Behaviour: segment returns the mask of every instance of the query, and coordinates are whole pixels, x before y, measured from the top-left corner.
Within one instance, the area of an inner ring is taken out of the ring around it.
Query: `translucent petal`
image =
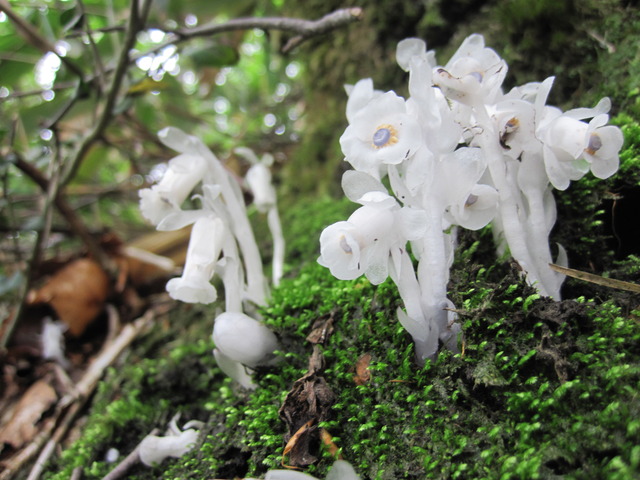
[[[426,42],[418,38],[406,38],[398,43],[396,50],[396,59],[399,66],[405,71],[409,71],[410,64],[412,57],[424,55],[426,52]]]

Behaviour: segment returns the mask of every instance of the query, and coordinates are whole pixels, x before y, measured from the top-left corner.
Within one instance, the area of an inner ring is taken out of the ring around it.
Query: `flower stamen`
[[[587,148],[584,151],[590,155],[595,155],[598,150],[602,147],[602,139],[596,133],[592,133],[590,136]]]
[[[372,137],[372,143],[375,149],[379,149],[384,147],[398,143],[397,130],[391,125],[387,124],[383,124],[378,126]]]

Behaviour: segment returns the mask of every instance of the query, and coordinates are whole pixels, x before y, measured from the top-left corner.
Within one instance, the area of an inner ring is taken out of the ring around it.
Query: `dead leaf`
[[[288,432],[285,436],[285,442],[289,443],[290,439],[299,434],[289,452],[289,465],[295,467],[305,467],[315,462],[317,458],[312,451],[316,452],[319,441],[319,434],[317,428],[300,429],[306,424],[315,425],[327,419],[331,407],[335,401],[335,396],[322,375],[324,360],[319,346],[315,345],[314,350],[309,362],[309,371],[302,377],[295,382],[286,397],[279,411],[279,416],[287,424]]]
[[[334,331],[333,324],[334,319],[333,312],[327,316],[327,314],[316,320],[312,326],[312,332],[307,336],[306,340],[313,344],[325,344],[328,338]]]
[[[34,438],[39,430],[36,425],[42,416],[57,400],[57,395],[53,387],[46,380],[38,380],[25,392],[16,406],[13,414],[9,420],[0,430],[0,451],[4,444],[9,444],[15,449],[19,449]]]
[[[281,465],[286,468],[290,468],[297,469],[301,467],[289,465],[285,463],[285,457],[290,454],[292,450],[300,450],[300,448],[297,448],[298,443],[307,431],[313,427],[314,421],[310,419],[308,422],[301,426],[289,440],[285,446],[282,456]],[[303,449],[305,449],[307,445],[303,445]]]
[[[361,355],[357,361],[355,367],[355,374],[353,377],[354,383],[357,385],[363,385],[369,382],[371,377],[371,373],[369,367],[372,357],[369,353],[364,353],[366,354]]]
[[[86,258],[81,258],[71,262],[56,273],[39,289],[30,291],[27,300],[28,304],[33,305],[43,303],[49,304],[55,311],[58,316],[68,327],[69,334],[76,337],[80,336],[91,322],[102,312],[107,298],[110,292],[110,281],[108,276],[96,261]]]

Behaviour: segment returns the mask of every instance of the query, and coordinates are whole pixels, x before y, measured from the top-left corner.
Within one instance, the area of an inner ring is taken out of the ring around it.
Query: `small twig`
[[[54,45],[49,42],[49,40],[42,36],[34,27],[19,16],[11,7],[8,0],[0,0],[0,10],[4,12],[31,45],[40,50],[44,53],[51,52],[57,55],[66,67],[82,80],[84,78],[84,74],[80,68],[68,58],[58,54]]]
[[[191,28],[184,28],[171,31],[173,37],[164,42],[157,45],[150,50],[132,57],[133,61],[163,49],[171,45],[175,45],[196,37],[212,36],[222,33],[241,30],[259,29],[264,30],[279,30],[296,34],[283,49],[283,54],[308,39],[325,33],[361,19],[363,10],[357,6],[334,11],[317,20],[311,20],[282,17],[257,17],[232,19],[222,23],[213,23]]]
[[[593,274],[553,264],[549,264],[550,268],[555,271],[568,276],[574,278],[602,286],[628,291],[635,293],[640,293],[640,285],[629,282],[608,278]]]
[[[139,14],[139,6],[137,0],[132,0],[130,5],[129,20],[127,26],[124,43],[121,49],[117,64],[111,80],[106,99],[101,115],[97,123],[89,134],[84,139],[76,152],[70,160],[66,167],[62,177],[61,185],[63,186],[67,184],[72,180],[85,157],[90,150],[94,143],[100,139],[113,117],[115,107],[122,83],[130,62],[129,53],[135,44],[136,40],[136,36],[143,26]]]
[[[124,459],[109,473],[101,480],[117,480],[124,477],[129,470],[140,462],[140,458],[139,454],[140,444],[138,444],[130,454]],[[155,427],[148,435],[157,435],[161,431]]]

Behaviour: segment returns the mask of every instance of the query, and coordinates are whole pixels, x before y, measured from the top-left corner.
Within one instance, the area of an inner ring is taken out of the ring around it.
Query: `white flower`
[[[398,64],[403,70],[407,72],[411,70],[413,62],[420,60],[426,62],[433,69],[436,65],[435,54],[434,50],[426,51],[426,42],[418,38],[406,38],[398,43],[396,50],[396,60]]]
[[[169,429],[166,436],[147,435],[141,442],[138,448],[140,459],[143,464],[150,466],[161,463],[165,458],[170,457],[178,458],[182,456],[193,448],[198,438],[199,432],[203,425],[201,421],[190,421],[185,424],[183,432],[176,426],[177,415],[171,421],[169,425]]]
[[[480,184],[476,184],[471,190],[465,202],[451,205],[446,212],[445,217],[451,224],[457,225],[470,230],[477,230],[482,228],[492,221],[497,213],[499,196],[495,188],[488,185]]]
[[[188,153],[184,153],[170,160],[167,169],[159,183],[150,188],[139,190],[141,214],[155,225],[160,223],[165,216],[180,209],[180,206],[190,194],[194,188],[203,178],[207,163],[203,157]]]
[[[213,302],[217,297],[216,290],[210,282],[223,244],[227,229],[220,218],[209,216],[202,216],[195,221],[192,231],[186,257],[183,273],[181,277],[171,279],[167,284],[166,289],[172,298],[189,303],[200,303],[207,304]]]
[[[571,180],[579,180],[589,169],[597,178],[607,178],[615,172],[619,165],[619,152],[624,140],[620,129],[614,126],[605,126],[609,115],[603,114],[596,115],[588,124],[569,115],[560,113],[557,109],[547,108],[545,121],[537,133],[543,144],[544,160],[547,174],[554,187],[562,191],[568,187]]]
[[[351,122],[339,140],[346,160],[357,170],[367,173],[379,180],[382,164],[398,164],[413,155],[422,143],[420,126],[415,118],[408,115],[405,100],[391,91],[373,99],[369,102],[355,114]]]
[[[425,228],[423,216],[424,212],[406,207],[401,209],[396,201],[385,192],[380,191],[381,185],[374,179],[361,172],[353,172],[350,179],[342,182],[347,194],[357,194],[358,190],[367,185],[376,189],[363,194],[358,200],[363,206],[355,211],[346,221],[338,222],[324,229],[320,236],[321,252],[318,262],[329,269],[336,278],[344,280],[354,279],[364,274],[372,284],[381,284],[388,277],[390,258],[397,262],[397,251],[405,246],[406,240],[413,240],[420,237]]]
[[[466,38],[459,48],[444,67],[436,67],[433,71],[433,83],[441,88],[447,98],[470,105],[480,102],[485,103],[492,103],[498,93],[507,72],[507,65],[494,50],[485,47],[484,38],[478,34],[473,34]]]
[[[216,317],[212,337],[217,349],[230,359],[252,368],[262,365],[267,365],[274,360],[273,352],[278,349],[278,342],[274,333],[262,323],[241,312],[225,312]]]

